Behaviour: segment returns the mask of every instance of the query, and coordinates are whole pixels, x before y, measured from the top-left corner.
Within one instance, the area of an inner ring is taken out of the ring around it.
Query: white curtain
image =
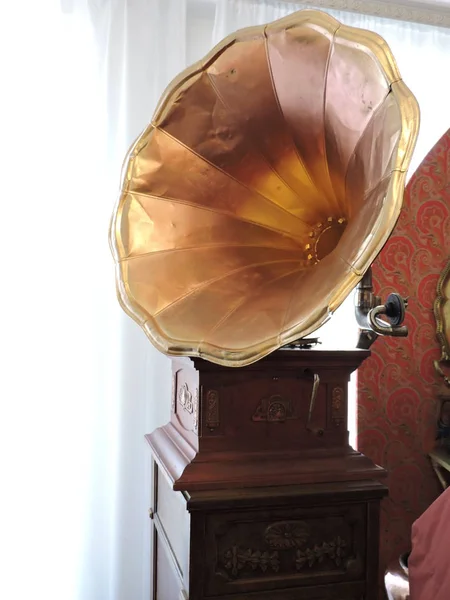
[[[0,597],[10,600],[30,598],[53,600],[143,600],[149,598],[150,541],[148,512],[151,482],[148,450],[143,435],[167,420],[170,404],[170,361],[155,350],[138,327],[121,311],[115,297],[113,261],[108,246],[108,222],[117,197],[122,159],[129,145],[150,120],[156,101],[171,78],[187,65],[187,3],[183,0],[68,0],[39,2],[23,0],[2,5],[1,70],[5,87],[0,101],[2,254],[0,418],[1,491],[0,496]],[[210,28],[206,48],[197,38],[189,59],[197,59],[210,47]]]
[[[15,600],[30,598],[53,600],[145,600],[149,599],[150,540],[147,514],[150,492],[149,454],[143,436],[169,417],[170,361],[154,350],[139,328],[121,312],[115,299],[113,265],[107,243],[108,221],[117,195],[121,162],[127,148],[148,122],[158,98],[169,80],[188,64],[205,54],[213,43],[232,30],[280,17],[298,7],[283,2],[172,0],[23,0],[5,3],[1,10],[0,64],[3,81],[0,110],[2,292],[1,296],[0,445],[2,489],[0,495],[0,597]],[[378,31],[390,42],[405,80],[415,93],[422,107],[422,130],[414,161],[416,167],[427,150],[449,126],[447,66],[450,36],[447,30],[343,13],[335,14],[342,21]],[[332,322],[344,344],[345,317],[353,318],[351,310]],[[337,339],[335,328],[327,338]]]

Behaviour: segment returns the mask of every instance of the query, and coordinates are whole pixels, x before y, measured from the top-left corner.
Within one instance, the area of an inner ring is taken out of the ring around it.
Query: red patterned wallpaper
[[[437,393],[440,383],[433,367],[433,360],[439,357],[439,346],[435,336],[435,324],[433,306],[438,278],[450,257],[450,129],[430,152],[408,184],[405,195],[404,208],[394,233],[373,266],[375,292],[384,300],[390,292],[396,291],[409,298],[406,322],[409,328],[409,336],[405,338],[380,338],[372,347],[372,356],[363,365],[358,374],[358,448],[375,462],[387,468],[390,495],[383,505],[381,540],[382,567],[409,547],[411,525],[441,491],[426,455],[433,445],[436,431]]]

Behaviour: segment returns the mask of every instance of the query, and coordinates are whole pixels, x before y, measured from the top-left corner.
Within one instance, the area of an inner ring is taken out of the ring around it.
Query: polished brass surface
[[[370,267],[365,273],[357,287],[355,307],[355,314],[357,322],[360,328],[360,332],[357,347],[361,349],[368,349],[380,335],[384,336],[405,337],[408,335],[408,328],[403,323],[405,318],[408,299],[402,297],[396,293],[390,293],[385,304],[381,304],[381,298],[374,294],[372,280],[372,270]]]
[[[418,131],[419,117],[417,102],[402,80],[387,44],[375,33],[344,26],[323,12],[303,10],[266,26],[244,29],[220,42],[205,58],[180,74],[169,86],[160,101],[150,125],[132,146],[125,160],[122,190],[112,221],[110,239],[117,266],[117,289],[122,308],[142,326],[156,347],[167,354],[200,355],[211,361],[232,366],[247,365],[281,346],[307,335],[322,325],[356,285],[390,236],[401,209],[405,178]]]

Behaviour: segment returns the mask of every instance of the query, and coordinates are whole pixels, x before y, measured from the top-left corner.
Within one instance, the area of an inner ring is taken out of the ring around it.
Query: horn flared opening
[[[122,193],[112,219],[110,241],[117,264],[118,297],[125,311],[142,326],[153,343],[164,353],[201,356],[223,365],[241,366],[255,361],[271,351],[318,329],[353,289],[389,237],[400,212],[406,172],[417,135],[419,118],[417,103],[400,78],[395,62],[385,43],[375,34],[343,26],[323,12],[304,10],[269,25],[241,31],[223,41],[203,60],[184,72],[167,89],[150,124],[131,149],[125,163]]]

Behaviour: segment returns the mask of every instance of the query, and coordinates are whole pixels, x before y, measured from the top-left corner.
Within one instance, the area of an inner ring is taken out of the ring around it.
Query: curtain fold
[[[112,480],[103,489],[103,502],[97,499],[99,514],[102,507],[109,506],[111,511],[108,532],[112,540],[107,572],[108,581],[99,581],[98,570],[90,570],[88,561],[81,580],[85,582],[85,588],[80,594],[80,599],[96,600],[102,597],[118,600],[150,597],[151,544],[148,511],[151,501],[151,476],[150,453],[143,436],[169,419],[171,385],[170,360],[154,349],[138,326],[117,307],[118,313],[115,324],[118,330],[118,372],[110,375],[115,377],[117,404],[113,409],[116,425],[109,454],[104,455],[105,461],[112,461]],[[136,0],[132,2],[113,0],[109,2],[87,2],[85,6],[94,37],[95,53],[99,62],[99,72],[103,104],[106,110],[106,153],[107,161],[105,183],[108,189],[108,209],[112,210],[113,200],[117,194],[122,161],[129,146],[148,124],[160,95],[173,77],[186,66],[186,0]],[[88,556],[92,557],[91,566],[105,545],[105,539],[98,543],[94,518],[97,511],[93,509]],[[104,267],[112,278],[112,263],[110,255]],[[74,15],[82,13],[79,4]],[[105,402],[104,412],[111,408]]]
[[[108,224],[119,189],[122,160],[130,144],[150,121],[156,102],[171,78],[186,66],[186,2],[182,0],[85,0],[39,3],[25,0],[2,7],[2,71],[10,86],[4,96],[1,114],[3,183],[2,196],[2,321],[1,434],[2,478],[7,491],[2,493],[0,517],[1,597],[16,600],[30,597],[51,600],[143,600],[149,597],[150,537],[149,516],[151,480],[148,449],[143,436],[167,420],[170,405],[170,361],[153,348],[139,327],[122,312],[115,297],[114,264],[108,246]]]

